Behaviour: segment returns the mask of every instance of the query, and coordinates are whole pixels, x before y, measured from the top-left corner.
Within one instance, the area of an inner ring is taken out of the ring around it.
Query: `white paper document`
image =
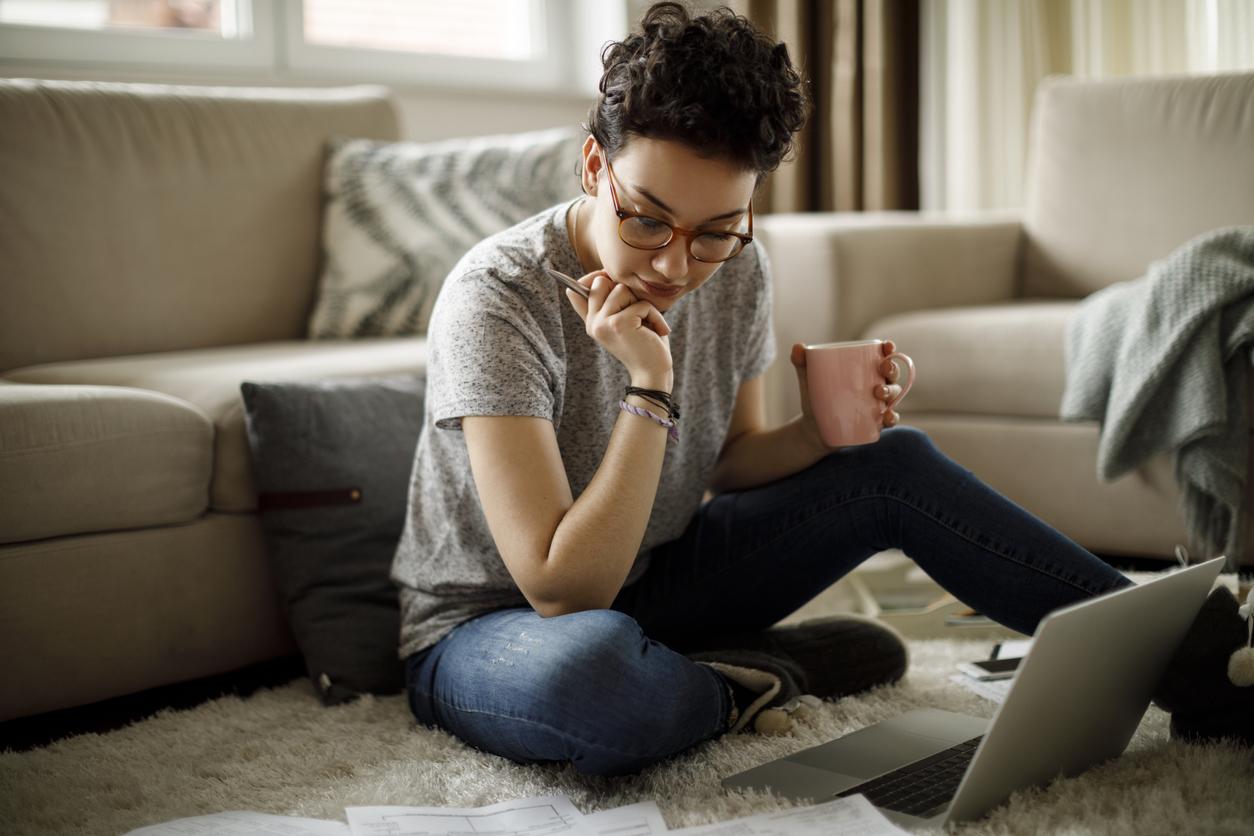
[[[594,813],[584,816],[580,823],[583,829],[594,836],[653,836],[667,832],[667,828],[660,811],[655,802],[650,800]]]
[[[1033,643],[1033,638],[1025,638],[1027,639],[1009,640],[999,643],[994,654],[994,658],[1020,658],[1026,656]]]
[[[268,814],[248,811],[228,811],[215,814],[179,819],[136,829],[128,832],[126,836],[215,836],[349,836],[349,827],[342,822]]]
[[[1014,680],[1013,678],[998,680],[986,681],[978,680],[973,677],[960,673],[949,676],[949,680],[966,688],[998,704],[1004,702]]]
[[[949,676],[949,680],[998,704],[1004,703],[1015,677],[998,680],[979,680],[969,675],[960,673]],[[1033,643],[1032,638],[1001,642],[995,646],[991,658],[996,659],[1023,658],[1027,655]]]
[[[456,808],[389,806],[345,808],[348,823],[238,811],[181,819],[130,831],[126,836],[387,836],[662,836],[669,831],[655,801],[646,801],[583,816],[564,795],[506,801],[481,808]],[[906,833],[893,825],[860,795],[802,808],[763,814],[675,831],[690,836],[884,836]]]
[[[862,795],[855,795],[805,807],[750,816],[723,822],[671,831],[686,836],[835,836],[895,836],[909,833],[893,824]]]
[[[586,833],[581,826],[582,815],[564,795],[508,801],[480,808],[413,807],[401,806],[355,807],[345,808],[352,836],[444,836],[448,834],[490,834],[494,836],[558,836],[577,830],[581,834]]]

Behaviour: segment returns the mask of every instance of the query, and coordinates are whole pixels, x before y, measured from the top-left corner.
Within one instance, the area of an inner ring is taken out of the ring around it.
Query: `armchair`
[[[1086,295],[1115,282],[1134,279],[1185,241],[1211,228],[1254,223],[1254,75],[1102,80],[1047,78],[1035,96],[1025,210],[958,218],[924,213],[766,215],[758,226],[775,275],[778,360],[767,375],[770,419],[782,422],[800,408],[788,355],[791,343],[890,337],[914,358],[920,375],[902,406],[903,421],[925,430],[942,449],[1000,491],[1096,553],[1172,559],[1175,544],[1190,544],[1180,513],[1171,456],[1157,456],[1135,473],[1105,484],[1095,476],[1099,425],[1061,422],[1058,412],[1065,384],[1064,342],[1068,321]],[[1254,543],[1237,560],[1254,565]]]

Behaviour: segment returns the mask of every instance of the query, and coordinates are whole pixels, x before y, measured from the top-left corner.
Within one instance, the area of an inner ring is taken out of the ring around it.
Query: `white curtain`
[[[920,111],[920,197],[922,209],[954,212],[1021,207],[1031,102],[1036,84],[1047,74],[1067,74],[1086,77],[1204,73],[1254,70],[1254,0],[931,0],[922,4]]]

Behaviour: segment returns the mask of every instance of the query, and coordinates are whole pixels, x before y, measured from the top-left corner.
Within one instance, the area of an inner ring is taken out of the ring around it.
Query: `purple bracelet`
[[[658,415],[652,412],[628,403],[624,400],[620,400],[620,407],[622,410],[638,416],[650,418],[656,423],[668,429],[668,435],[670,442],[675,443],[679,441],[679,436],[678,429],[674,420],[665,419]]]

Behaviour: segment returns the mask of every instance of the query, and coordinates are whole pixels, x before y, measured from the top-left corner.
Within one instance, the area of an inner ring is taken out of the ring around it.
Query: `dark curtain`
[[[788,45],[791,58],[809,80],[813,106],[811,119],[799,135],[794,158],[770,176],[754,200],[760,211],[826,211],[911,210],[919,208],[918,140],[919,122],[919,0],[747,0],[747,14],[754,23]]]

